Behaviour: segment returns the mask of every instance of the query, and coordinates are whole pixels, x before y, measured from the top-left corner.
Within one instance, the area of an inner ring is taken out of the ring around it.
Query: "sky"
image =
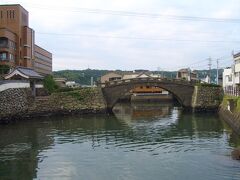
[[[0,0],[0,4],[21,4],[29,13],[30,27],[35,30],[36,43],[42,47],[53,53],[53,70],[76,69],[103,69],[114,70],[118,69],[125,70],[143,69],[154,70],[177,70],[181,68],[202,69],[208,69],[209,58],[211,58],[212,69],[216,67],[216,60],[219,59],[219,66],[222,67],[230,66],[232,62],[232,52],[240,52],[240,0],[131,0],[40,0]]]

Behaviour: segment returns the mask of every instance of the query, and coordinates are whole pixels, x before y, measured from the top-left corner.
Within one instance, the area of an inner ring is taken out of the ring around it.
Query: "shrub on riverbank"
[[[223,101],[222,102],[222,106],[226,108],[227,108],[227,107],[229,103],[229,101],[232,101],[234,104],[234,111],[239,112],[240,112],[240,97],[234,96],[224,95]]]
[[[96,93],[96,89],[90,88],[76,88],[78,89],[71,88],[67,88],[63,90],[60,89],[54,92],[54,95],[57,96],[64,98],[69,97],[70,97],[78,101],[83,102],[91,102],[94,98]]]
[[[53,76],[49,75],[45,77],[43,81],[44,87],[48,92],[48,93],[52,93],[57,89],[59,88],[55,81],[54,82]]]
[[[79,89],[71,91],[65,93],[66,95],[71,96],[79,101],[87,101],[85,100],[94,98],[95,91],[91,88],[82,88],[80,89]]]

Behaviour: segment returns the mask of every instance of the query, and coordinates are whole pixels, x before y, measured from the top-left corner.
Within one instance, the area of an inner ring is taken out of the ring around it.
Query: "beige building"
[[[59,87],[66,87],[66,85],[67,79],[65,78],[54,78],[54,80]]]
[[[197,77],[197,72],[195,71],[191,71],[190,69],[184,68],[186,69],[180,69],[177,73],[177,74],[176,78],[178,79],[182,79],[190,81],[191,80],[195,80],[199,79]]]
[[[110,81],[121,80],[122,78],[122,74],[115,72],[112,72],[108,73],[102,76],[100,80],[102,82],[100,83],[105,83]]]
[[[29,27],[29,15],[28,11],[24,9],[21,5],[17,4],[12,5],[0,5],[0,66],[2,65],[8,66],[11,68],[15,68],[19,66],[21,67],[25,67],[33,69],[42,75],[52,74],[52,54],[44,49],[40,47],[35,44],[35,34],[34,30]]]
[[[101,83],[110,82],[108,81],[124,80],[128,79],[143,78],[157,78],[161,76],[159,75],[157,75],[146,72],[112,72],[108,73],[101,77]]]

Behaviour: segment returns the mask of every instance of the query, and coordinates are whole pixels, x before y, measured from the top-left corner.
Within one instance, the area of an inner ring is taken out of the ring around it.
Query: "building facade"
[[[192,70],[185,68],[187,69],[181,69],[177,72],[176,79],[182,79],[190,81],[193,80],[198,80],[197,73],[196,71],[190,71]]]
[[[239,88],[240,84],[240,51],[239,53],[233,54],[233,62],[234,62],[232,66],[224,69],[223,73],[222,78],[223,83],[222,84],[225,91],[227,91],[233,89],[237,87]]]
[[[229,89],[228,88],[233,86],[234,84],[233,77],[234,73],[233,72],[233,68],[231,67],[227,67],[229,68],[225,68],[223,72],[223,86],[225,89]]]
[[[52,54],[40,47],[35,44],[35,35],[34,30],[29,27],[29,13],[21,5],[17,4],[15,5],[0,5],[0,66],[3,65],[11,67],[9,68],[14,68],[19,66],[33,69],[37,72],[42,75],[47,75],[52,73]]]

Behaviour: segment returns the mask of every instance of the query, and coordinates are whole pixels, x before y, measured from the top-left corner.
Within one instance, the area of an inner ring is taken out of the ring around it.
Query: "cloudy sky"
[[[53,66],[54,70],[70,69],[120,69],[125,70],[144,69],[155,70],[159,69],[164,70],[175,70],[184,67],[189,67],[193,69],[206,69],[208,62],[207,58],[212,57],[212,67],[216,67],[216,59],[220,58],[220,67],[230,66],[232,60],[231,55],[233,50],[236,52],[240,51],[240,0],[146,0],[40,0],[0,0],[1,4],[19,3],[29,11],[30,17],[30,26],[36,31],[36,43],[46,49],[53,53]]]

